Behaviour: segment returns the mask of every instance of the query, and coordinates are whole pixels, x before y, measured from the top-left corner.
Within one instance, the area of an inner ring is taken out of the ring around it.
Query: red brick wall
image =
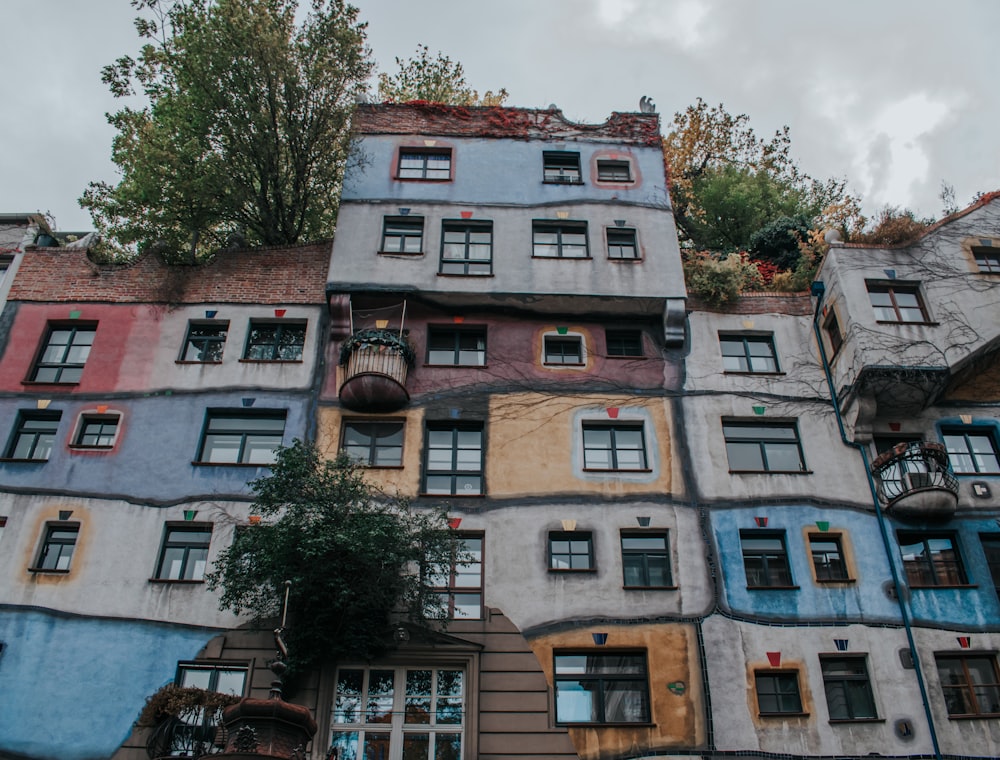
[[[809,293],[762,292],[748,292],[739,296],[736,301],[719,306],[710,306],[695,296],[689,296],[687,303],[688,311],[705,311],[717,313],[742,314],[752,315],[773,313],[803,316],[812,316],[814,307]]]

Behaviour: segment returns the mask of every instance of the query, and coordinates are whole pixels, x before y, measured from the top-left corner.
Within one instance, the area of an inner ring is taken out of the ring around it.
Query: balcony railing
[[[405,386],[408,370],[414,359],[413,351],[403,334],[383,329],[364,329],[356,332],[344,341],[340,356],[342,371],[339,395],[342,403],[349,408],[361,411],[390,411],[400,408],[408,402],[409,396]]]
[[[876,481],[879,498],[889,511],[900,517],[919,519],[945,519],[951,516],[957,507],[958,481],[951,469],[945,447],[941,443],[929,441],[921,442],[916,441],[898,444],[880,455],[872,462],[872,474]]]
[[[194,760],[204,756],[221,753],[224,745],[220,716],[221,710],[206,716],[204,708],[195,707],[184,710],[179,716],[166,718],[160,722],[150,734],[146,745],[147,755],[153,760],[164,758],[187,758]]]

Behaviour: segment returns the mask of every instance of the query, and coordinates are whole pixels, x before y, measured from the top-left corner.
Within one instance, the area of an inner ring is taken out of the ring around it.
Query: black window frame
[[[479,497],[485,495],[485,429],[483,423],[452,423],[428,422],[425,427],[422,488],[425,495],[463,497]],[[432,451],[450,451],[450,464],[448,468],[431,469]],[[462,451],[479,451],[478,469],[461,468]],[[448,433],[451,441],[448,447],[431,445],[432,433]],[[479,447],[461,446],[462,433],[478,433]],[[431,490],[431,478],[436,479],[448,479],[450,484],[447,490],[437,488]],[[478,481],[478,489],[470,489],[460,488],[462,480]]]
[[[34,565],[30,568],[32,572],[61,573],[69,573],[76,546],[79,540],[80,522],[52,521],[45,524],[42,539]],[[64,557],[66,566],[59,567]]]
[[[597,176],[598,181],[603,183],[622,184],[631,184],[635,181],[632,170],[632,162],[626,159],[597,158],[596,162]],[[620,171],[624,168],[624,172]]]
[[[835,310],[831,308],[829,312],[824,319],[823,324],[823,330],[830,344],[831,352],[830,358],[835,357],[841,349],[844,343],[844,337]]]
[[[185,338],[178,361],[187,363],[206,364],[217,364],[222,362],[229,329],[229,320],[189,320]],[[217,348],[217,358],[204,358],[208,349],[212,349],[208,356],[213,356]],[[201,335],[191,335],[197,329],[205,332]],[[196,358],[191,358],[194,352]]]
[[[419,181],[444,182],[451,181],[453,174],[453,152],[451,147],[403,147],[399,148],[396,170],[396,179],[404,181]],[[434,159],[430,156],[446,156],[447,166],[430,166]],[[403,163],[408,160],[420,162],[420,166],[404,167]],[[447,172],[447,176],[427,176],[431,173]]]
[[[581,423],[584,470],[594,472],[650,472],[650,461],[644,423],[639,420],[610,422],[598,421],[585,421]],[[600,431],[609,431],[608,447],[588,444],[588,433],[594,433]],[[623,434],[639,432],[640,448],[627,448],[619,444],[619,439]],[[620,461],[626,453],[637,451],[641,454],[641,461],[637,462],[637,466],[626,466]],[[595,466],[596,462],[587,455],[591,452],[606,452],[610,467]]]
[[[942,695],[949,718],[993,718],[1000,717],[1000,670],[995,652],[943,652],[935,653],[935,661],[942,690]],[[993,681],[988,683],[974,678],[968,665],[973,662],[988,664],[989,668],[993,675]],[[961,666],[962,680],[956,681],[953,672],[950,682],[946,682],[946,673],[942,671],[942,663],[957,661]],[[986,689],[992,692],[993,704],[992,709],[983,709],[979,704]],[[954,709],[956,704],[954,700],[957,695],[963,708],[972,707],[971,711],[967,709]]]
[[[607,253],[609,260],[624,261],[632,261],[641,259],[636,228],[616,227],[607,227],[606,232],[606,239]],[[626,255],[628,251],[632,252]]]
[[[460,545],[448,568],[432,574],[432,584],[442,603],[443,618],[450,620],[483,620],[483,607],[484,567],[483,554],[485,546],[485,537],[483,532],[462,532],[455,536]],[[475,614],[465,614],[461,611],[475,609]]]
[[[719,333],[720,351],[723,361],[723,371],[728,374],[780,374],[781,370],[778,358],[773,334],[758,334],[726,333]],[[769,364],[774,368],[760,369],[755,368],[755,359]],[[726,353],[728,344],[734,347],[737,343],[742,350],[737,353]],[[762,346],[769,350],[767,354],[754,353],[752,346]],[[728,366],[734,359],[738,360],[739,366],[735,367]]]
[[[972,249],[974,260],[980,273],[989,274],[1000,274],[1000,249],[993,247],[981,247],[977,246]]]
[[[1000,450],[992,427],[982,426],[948,426],[941,429],[942,441],[946,448],[950,465],[954,474],[959,476],[970,475],[995,475],[1000,474]],[[986,439],[989,445],[993,463],[993,469],[981,469],[983,463],[979,461],[980,457],[985,457],[984,452],[976,451],[973,447],[973,439]],[[950,445],[949,438],[962,438],[965,445],[962,451]],[[966,459],[971,466],[971,470],[965,466]]]
[[[70,322],[48,322],[45,337],[39,347],[36,358],[32,366],[30,381],[34,383],[57,385],[78,385],[82,379],[82,374],[96,339],[98,322],[83,322],[78,320]],[[61,358],[57,361],[45,361],[45,356],[52,349],[59,346],[63,347]],[[86,347],[87,351],[83,361],[68,361],[71,351]],[[64,344],[52,344],[53,336],[63,332],[69,332],[69,341]],[[43,379],[38,376],[45,371],[55,371],[55,379]],[[90,342],[76,343],[76,337],[88,333]],[[73,379],[63,379],[68,376]]]
[[[957,533],[945,531],[897,530],[897,537],[900,553],[900,559],[907,585],[911,588],[946,588],[963,587],[969,585],[968,578]],[[930,542],[949,542],[952,558],[941,557],[941,547],[935,549]],[[919,554],[908,560],[904,549],[919,546],[923,546]]]
[[[739,534],[744,570],[748,589],[771,590],[796,589],[792,573],[791,560],[788,550],[785,530],[775,529],[740,529]],[[758,545],[762,541],[778,541],[777,548],[773,543],[768,546]],[[759,542],[757,546],[747,545],[751,541]]]
[[[648,724],[650,720],[650,703],[649,672],[647,654],[644,650],[603,651],[583,650],[555,650],[553,654],[553,685],[556,725],[615,725],[630,726]],[[575,684],[570,693],[585,692],[592,696],[596,715],[587,720],[574,720],[564,714],[560,714],[560,684]],[[639,711],[632,720],[613,720],[608,717],[609,696],[621,692],[622,685],[630,685],[634,688],[623,692],[637,694],[640,698]],[[570,672],[560,671],[560,659],[581,658],[586,658],[584,672],[580,673],[577,668],[572,668]],[[618,672],[625,658],[630,659],[636,672]],[[618,691],[613,687],[618,684]]]
[[[623,575],[623,588],[634,590],[659,589],[670,589],[677,587],[673,584],[669,535],[669,530],[621,530],[620,535]],[[627,541],[638,539],[644,542],[658,541],[661,545],[653,546],[626,545]],[[662,582],[654,583],[653,578],[659,565],[662,576]],[[630,582],[630,568],[632,572],[632,582]]]
[[[207,409],[195,464],[222,466],[244,466],[267,467],[273,465],[275,460],[273,453],[283,444],[285,429],[287,422],[287,410],[259,410],[224,408]],[[224,461],[205,458],[207,444],[211,435],[234,437],[240,435],[237,461]],[[246,422],[253,420],[281,420],[281,433],[277,436],[263,432],[250,425],[229,429],[224,427],[213,429],[213,423],[220,420],[234,420]],[[272,450],[272,458],[266,462],[252,462],[253,454],[259,447],[255,444],[248,449],[248,443],[253,443],[255,438],[279,438],[279,442]]]
[[[397,468],[403,466],[403,455],[405,424],[404,420],[365,419],[345,418],[342,422],[340,450],[353,460],[362,466],[370,468]],[[367,453],[364,457],[353,453],[351,449],[361,449],[361,443],[348,445],[349,429],[355,430],[359,439],[368,438]],[[390,429],[394,437],[398,432],[399,444],[380,444],[380,440],[384,440]],[[398,456],[393,457],[391,461],[385,461],[386,454],[391,451],[396,451]]]
[[[754,686],[757,699],[758,712],[761,717],[804,715],[798,670],[754,670]],[[774,709],[765,709],[764,696],[768,699],[768,708],[773,703]],[[787,688],[794,684],[794,689]],[[793,697],[795,702],[790,701]]]
[[[576,334],[545,334],[542,341],[542,364],[546,366],[561,367],[580,367],[586,365],[586,350],[583,336]]]
[[[423,253],[424,225],[424,216],[383,216],[382,234],[378,253],[382,254],[406,256],[420,255]],[[417,241],[417,250],[407,250],[407,243],[413,240]],[[398,241],[400,246],[396,250],[386,244],[390,241]]]
[[[919,283],[895,281],[889,282],[874,282],[868,281],[866,285],[869,296],[869,301],[875,313],[876,321],[881,324],[930,324],[930,319]],[[887,295],[889,299],[889,304],[876,304],[872,297],[874,295]],[[916,305],[900,304],[899,299],[903,295],[915,297]],[[885,319],[880,316],[880,311],[891,310],[895,319]],[[912,315],[914,311],[919,312],[920,319],[904,319],[903,316]]]
[[[980,533],[979,536],[981,545],[988,570],[989,570],[995,593],[1000,597],[1000,533]]]
[[[306,320],[276,318],[274,319],[250,319],[248,326],[246,342],[241,362],[274,363],[300,363],[304,361],[304,353],[308,324]],[[254,330],[262,331],[273,328],[273,337],[266,341],[254,340]],[[251,356],[251,352],[258,347],[265,349],[266,356]],[[295,341],[286,343],[282,342],[286,334],[291,334]],[[287,348],[293,349],[291,357],[283,355]]]
[[[12,461],[33,462],[43,462],[48,461],[56,445],[59,425],[61,421],[62,412],[57,410],[50,411],[18,410],[14,425],[9,439],[4,458]],[[29,435],[33,439],[29,447],[30,457],[16,456],[21,439]],[[50,429],[26,429],[26,425],[43,422],[54,423]],[[44,440],[49,445],[44,457],[33,456],[38,451],[40,440]]]
[[[843,583],[851,580],[849,570],[844,551],[842,535],[834,533],[821,532],[808,534],[807,538],[811,560],[817,583]],[[834,545],[833,550],[817,547],[821,542]]]
[[[441,226],[441,241],[439,274],[459,276],[493,276],[493,221],[487,220],[444,219]],[[459,246],[464,253],[463,258],[445,258],[446,246]],[[473,247],[488,246],[488,258],[472,258],[471,253]],[[473,235],[480,235],[488,234],[488,243],[474,242]],[[460,235],[462,240],[448,240],[448,235]]]
[[[461,326],[429,325],[427,335],[427,351],[425,364],[433,366],[484,367],[487,362],[487,328],[478,326]],[[450,351],[442,345],[450,340],[452,344],[452,361],[444,362],[431,360],[441,358]],[[463,361],[463,357],[477,358],[475,362]],[[470,348],[469,343],[475,341],[476,347]]]
[[[867,657],[863,654],[831,654],[819,655],[829,718],[831,722],[853,722],[879,720],[878,712],[867,663]]]
[[[606,357],[611,358],[621,358],[632,359],[644,357],[643,336],[643,330],[633,329],[605,328],[605,339]]]
[[[120,431],[121,414],[114,412],[108,413],[85,413],[80,416],[78,427],[74,437],[72,447],[79,449],[106,450],[114,448]],[[107,439],[110,430],[110,443],[100,443],[101,440]],[[97,442],[89,442],[85,439],[96,436]],[[96,432],[91,428],[94,426],[98,427]]]
[[[595,573],[597,569],[594,548],[593,532],[585,530],[561,531],[549,531],[547,539],[547,561],[548,571],[552,573]]]
[[[543,151],[543,184],[583,184],[580,153],[576,151],[553,151]]]
[[[800,474],[808,472],[796,421],[767,421],[731,420],[723,419],[723,433],[727,451],[727,458],[731,473],[759,473]],[[777,452],[776,447],[786,447],[793,443],[798,454],[799,464],[798,469],[778,469],[771,466],[768,455],[769,450]],[[733,466],[735,446],[741,447],[756,443],[759,453],[760,467],[755,469],[737,468]],[[793,434],[769,435],[762,433],[756,433],[752,435],[739,435],[738,430],[789,431]]]
[[[532,227],[532,257],[537,258],[561,260],[590,260],[588,222],[576,220],[533,220]],[[569,251],[576,251],[580,249],[580,244],[567,242],[563,239],[569,235],[582,235],[584,240],[583,247],[583,255],[565,255]],[[537,242],[540,234],[555,235],[555,242]],[[540,249],[552,253],[539,253]]]
[[[208,569],[208,558],[215,525],[211,523],[201,523],[187,522],[179,523],[169,522],[165,524],[154,574],[151,580],[162,582],[205,583],[205,574]],[[168,553],[172,550],[181,550],[180,566],[178,577],[173,577],[173,572],[169,567],[165,568],[165,564],[168,560]],[[207,539],[196,538],[183,539],[179,536],[204,536],[206,533]],[[198,565],[201,561],[200,575]]]

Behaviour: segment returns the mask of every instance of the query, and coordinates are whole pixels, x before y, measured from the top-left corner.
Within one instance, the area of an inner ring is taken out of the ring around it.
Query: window
[[[444,220],[442,224],[442,240],[440,274],[477,275],[492,275],[492,222],[470,222]]]
[[[980,538],[987,564],[996,593],[1000,596],[1000,534],[981,534]]]
[[[427,430],[425,453],[425,494],[476,496],[483,494],[483,427],[447,426],[431,425]]]
[[[1000,251],[990,248],[974,248],[973,252],[975,260],[980,272],[994,274],[1000,273]]]
[[[79,383],[96,334],[96,325],[50,325],[39,357],[35,365],[31,380],[42,383],[51,383],[74,384]]]
[[[631,183],[632,181],[630,161],[624,160],[614,160],[598,159],[597,166],[598,180],[602,182]]]
[[[612,357],[643,357],[642,334],[641,330],[605,330],[607,356]]]
[[[964,570],[954,537],[946,534],[928,533],[915,533],[901,531],[898,535],[904,570],[908,585],[918,587],[965,585],[966,581]]]
[[[792,588],[793,584],[785,541],[785,531],[749,530],[740,530],[741,546],[748,588]]]
[[[383,230],[380,253],[413,254],[418,254],[422,252],[423,244],[423,231],[424,221],[422,217],[384,217]]]
[[[943,437],[952,469],[957,474],[967,474],[982,473],[993,474],[1000,473],[1000,465],[995,440],[991,432],[983,428],[955,428],[943,430]]]
[[[550,532],[548,537],[549,557],[548,567],[550,571],[591,571],[595,570],[592,533],[588,531],[563,531],[559,532]]]
[[[556,709],[556,722],[561,723],[591,723],[608,724],[649,722],[649,702],[646,661],[645,653],[618,652],[603,654],[577,653],[558,653],[554,655],[554,681]]]
[[[817,582],[834,582],[849,580],[847,566],[845,560],[840,537],[835,535],[819,534],[813,534],[808,537],[812,560]]]
[[[179,663],[175,683],[179,686],[189,688],[199,688],[204,690],[237,696],[242,696],[245,691],[248,669],[245,664]]]
[[[54,445],[58,426],[61,418],[61,412],[39,412],[19,411],[15,427],[6,454],[6,459],[44,461],[48,460]]]
[[[760,715],[777,715],[802,714],[802,708],[797,671],[786,672],[778,671],[755,671],[755,685]]]
[[[332,718],[331,752],[340,760],[388,760],[393,757],[408,760],[460,760],[463,756],[464,715],[468,714],[465,672],[453,667],[346,668],[338,669]]]
[[[167,732],[159,731],[153,739],[156,757],[200,757],[219,750],[214,748],[220,716],[218,712],[207,712],[201,707],[187,708],[176,720],[166,725]],[[239,697],[244,694],[249,667],[241,663],[179,663],[175,682],[178,686],[228,694]],[[161,743],[156,746],[157,739]]]
[[[114,414],[105,414],[97,415],[90,414],[83,415],[73,445],[80,448],[108,449],[113,447],[117,436],[120,415]]]
[[[204,363],[217,363],[222,361],[223,353],[228,331],[229,322],[202,322],[190,321],[187,334],[180,359],[182,361]]]
[[[432,585],[436,587],[442,602],[442,611],[445,618],[452,619],[482,619],[482,613],[483,561],[482,563],[483,541],[482,536],[459,536],[459,557],[447,568],[437,568],[433,575]]]
[[[306,324],[302,322],[268,322],[257,320],[251,320],[244,359],[254,361],[302,361],[306,330]]]
[[[871,304],[874,309],[877,321],[882,322],[907,323],[923,323],[929,321],[919,294],[919,289],[917,285],[896,284],[892,285],[883,285],[868,283],[868,290]]]
[[[837,354],[843,344],[843,338],[837,317],[835,312],[831,308],[823,323],[823,329],[829,342],[831,354],[831,358]]]
[[[156,580],[187,581],[203,581],[205,573],[212,530],[212,525],[194,525],[189,524],[181,526],[167,525],[155,576]]]
[[[730,472],[805,472],[805,465],[795,423],[723,422],[723,427]]]
[[[38,558],[33,570],[64,572],[68,573],[79,533],[79,524],[47,524]]]
[[[451,180],[451,149],[401,149],[399,155],[399,161],[397,179],[439,180]]]
[[[222,410],[209,410],[198,457],[198,462],[216,464],[237,464],[268,465],[274,463],[276,450],[282,444],[286,412],[251,413]]]
[[[642,531],[644,532],[621,532],[621,546],[624,581],[624,588],[668,588],[672,586],[667,532]]]
[[[724,370],[728,372],[755,373],[774,373],[779,371],[774,343],[772,336],[727,335],[720,335],[720,344]]]
[[[534,221],[533,226],[533,256],[537,257],[560,258],[589,258],[589,253],[587,238],[587,222],[566,222]]]
[[[991,654],[975,655],[947,655],[937,654],[936,660],[945,703],[949,716],[956,717],[995,716],[1000,714],[1000,682],[995,655]]]
[[[583,429],[584,468],[590,470],[623,471],[639,471],[648,469],[643,424],[622,424],[584,423]]]
[[[830,719],[835,721],[865,720],[878,718],[877,714],[865,657],[861,656],[821,656],[820,660],[829,715]]]
[[[548,183],[569,184],[578,184],[582,183],[580,164],[580,156],[579,152],[559,151],[544,151],[543,156],[543,168],[544,182]]]
[[[428,345],[427,364],[465,366],[486,366],[486,330],[482,328],[460,328],[430,327],[428,333]]]
[[[608,228],[607,234],[608,257],[611,259],[639,259],[639,254],[637,245],[636,232],[634,229],[614,228]]]
[[[551,336],[545,335],[543,341],[543,363],[547,365],[584,365],[583,341],[581,336]]]
[[[346,421],[343,427],[341,450],[361,465],[375,467],[388,467],[401,466],[402,462],[403,430],[404,426],[402,422]]]

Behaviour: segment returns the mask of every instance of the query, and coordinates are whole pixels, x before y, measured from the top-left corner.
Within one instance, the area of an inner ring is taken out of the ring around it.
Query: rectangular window
[[[645,653],[616,652],[603,654],[581,653],[558,653],[554,655],[554,680],[557,723],[608,724],[649,723],[650,717],[646,657]]]
[[[817,582],[835,582],[848,580],[849,576],[840,538],[836,535],[818,534],[811,534],[808,538],[811,555]]]
[[[605,330],[607,357],[643,357],[642,331],[638,330]]]
[[[898,535],[904,570],[908,585],[915,587],[950,586],[965,585],[967,581],[955,537],[947,534],[899,531]]]
[[[636,589],[651,588],[667,588],[672,587],[669,550],[668,535],[666,531],[648,531],[636,532],[621,532],[621,546],[624,581],[624,587]]]
[[[424,220],[422,217],[384,217],[383,230],[380,253],[409,254],[418,254],[422,252]]]
[[[806,469],[795,423],[724,422],[723,427],[730,472],[802,472]]]
[[[481,425],[476,427],[439,425],[429,425],[426,432],[424,493],[435,495],[475,496],[483,495],[483,429]]]
[[[404,426],[402,422],[355,421],[344,421],[341,450],[361,465],[373,467],[394,467],[402,465],[403,430]]]
[[[728,372],[755,373],[775,373],[779,371],[774,344],[772,336],[720,334],[720,344],[724,370]]]
[[[74,442],[74,447],[83,448],[108,449],[113,447],[117,436],[120,417],[118,414],[105,414],[101,415],[83,415]]]
[[[449,619],[482,619],[483,585],[483,536],[464,535],[458,538],[459,557],[453,561],[448,568],[436,568],[433,574],[432,585],[437,588],[442,604],[443,616]]]
[[[38,412],[22,410],[18,412],[17,421],[5,457],[9,459],[31,461],[48,461],[54,445],[62,412]]]
[[[996,658],[994,654],[972,655],[949,655],[937,654],[936,661],[946,706],[949,716],[956,717],[995,717],[1000,715],[1000,676],[998,672]]]
[[[486,328],[456,328],[432,326],[428,328],[428,345],[427,364],[436,365],[475,366],[486,366]]]
[[[212,530],[212,525],[194,525],[174,526],[168,525],[165,529],[165,534],[154,579],[164,580],[203,581],[205,573]]]
[[[981,273],[985,273],[996,274],[1000,273],[1000,252],[992,248],[974,248],[973,251],[976,263]]]
[[[442,224],[442,240],[440,270],[440,274],[473,275],[492,275],[492,222],[475,222],[444,220]]]
[[[569,184],[582,184],[582,178],[580,164],[580,156],[579,152],[561,151],[544,151],[543,156],[543,168],[544,182],[548,183]]]
[[[189,321],[188,330],[181,356],[180,361],[204,363],[218,363],[222,361],[223,353],[228,331],[229,322],[211,322]]]
[[[400,150],[397,179],[437,180],[451,180],[451,149],[427,149],[405,148]]]
[[[274,463],[276,451],[282,444],[286,415],[285,411],[252,413],[227,410],[209,410],[198,456],[198,462],[216,464],[236,464],[269,465]]]
[[[760,716],[798,714],[802,714],[802,704],[800,695],[797,671],[786,672],[776,671],[755,671],[755,685]]]
[[[867,286],[871,304],[875,312],[876,320],[880,322],[903,323],[924,323],[929,321],[919,291],[919,286],[914,284],[895,284],[891,285],[868,283]]]
[[[607,234],[608,257],[611,259],[639,259],[639,254],[635,229],[615,228],[608,228]]]
[[[464,718],[470,711],[464,670],[450,667],[414,667],[374,668],[348,667],[338,669],[332,715],[331,756],[344,760],[460,760],[463,756]]]
[[[830,721],[869,720],[878,719],[865,656],[821,656],[820,660]]]
[[[306,322],[287,321],[274,322],[259,320],[251,320],[244,359],[251,361],[260,361],[289,362],[302,360],[306,330]]]
[[[631,167],[630,162],[626,160],[613,160],[599,159],[597,162],[598,181],[605,182],[628,183],[632,182]]]
[[[215,742],[221,715],[219,711],[209,711],[199,707],[190,707],[177,716],[177,720],[163,724],[156,737],[160,742],[156,747],[158,757],[183,757],[196,758],[218,752]],[[175,682],[177,686],[227,694],[237,697],[242,697],[245,691],[249,667],[242,663],[195,663],[178,663]]]
[[[596,567],[594,560],[592,532],[587,531],[562,531],[549,533],[548,538],[549,559],[548,566],[550,571],[594,571]]]
[[[786,545],[784,531],[750,530],[740,530],[741,547],[748,588],[792,588],[793,584]]]
[[[194,688],[236,696],[243,696],[247,682],[248,668],[245,664],[230,663],[222,664],[192,662],[178,664],[177,673],[175,681],[176,685],[188,688]]]
[[[835,311],[831,309],[823,323],[823,329],[829,342],[830,348],[830,358],[837,355],[843,343],[843,337]]]
[[[583,345],[582,336],[544,336],[543,343],[543,363],[547,365],[584,365]]]
[[[589,253],[586,222],[565,222],[539,221],[535,220],[533,224],[533,256],[551,258],[589,258]]]
[[[50,324],[47,335],[31,377],[32,381],[43,383],[75,384],[79,383],[96,334],[96,324]]]
[[[1000,474],[1000,461],[995,440],[991,432],[984,428],[953,428],[942,431],[942,435],[953,471],[957,474]]]
[[[42,544],[34,570],[45,571],[68,572],[79,534],[79,524],[47,524]]]
[[[996,593],[1000,596],[1000,534],[981,534],[980,539],[994,588]]]
[[[584,468],[590,470],[621,471],[640,471],[648,469],[643,424],[622,424],[584,423],[583,429]]]

